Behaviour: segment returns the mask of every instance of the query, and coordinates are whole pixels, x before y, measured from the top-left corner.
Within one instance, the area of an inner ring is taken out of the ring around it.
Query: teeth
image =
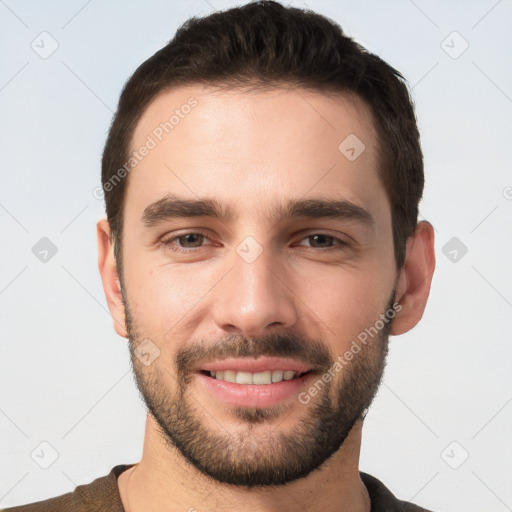
[[[236,381],[236,372],[232,370],[225,370],[224,373],[224,380],[228,382],[235,383]]]
[[[233,383],[244,384],[265,385],[280,382],[284,380],[291,380],[297,376],[297,372],[288,370],[286,371],[282,370],[266,371],[256,373],[252,373],[243,371],[226,370],[224,371],[210,371],[210,376],[219,380],[222,380]]]
[[[279,382],[283,380],[283,378],[284,372],[280,370],[274,370],[272,373],[272,382]]]
[[[236,373],[236,377],[235,382],[239,384],[252,384],[253,382],[253,376],[251,373],[247,372],[240,371]]]
[[[270,371],[263,371],[265,372],[261,372],[252,374],[252,383],[258,385],[271,384],[272,380],[272,372]]]

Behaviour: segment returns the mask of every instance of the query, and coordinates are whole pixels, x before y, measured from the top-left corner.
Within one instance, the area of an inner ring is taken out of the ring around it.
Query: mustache
[[[327,346],[319,340],[309,338],[289,333],[280,333],[274,332],[257,338],[250,338],[234,334],[229,334],[213,343],[204,338],[190,346],[182,348],[177,352],[175,360],[178,374],[186,375],[199,365],[215,360],[239,357],[246,357],[257,358],[262,356],[275,357],[285,357],[293,359],[312,367],[319,371],[326,371],[334,362],[333,354]]]

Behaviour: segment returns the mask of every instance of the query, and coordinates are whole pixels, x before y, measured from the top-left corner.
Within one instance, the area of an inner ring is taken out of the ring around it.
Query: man
[[[109,474],[60,497],[8,510],[15,511],[271,511],[414,511],[426,510],[398,499],[377,479],[358,470],[363,420],[379,386],[384,369],[389,336],[405,333],[418,323],[426,305],[435,264],[433,227],[426,221],[416,222],[424,180],[419,135],[409,94],[400,73],[344,35],[339,26],[320,15],[270,2],[253,3],[185,22],[171,42],[139,67],[123,90],[104,151],[101,173],[108,217],[97,222],[99,268],[116,333],[129,339],[132,367],[148,410],[143,455],[139,463],[115,466]]]

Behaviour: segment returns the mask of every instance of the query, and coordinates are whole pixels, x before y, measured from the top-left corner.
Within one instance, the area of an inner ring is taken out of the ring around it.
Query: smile
[[[298,395],[307,385],[306,380],[313,378],[317,369],[306,363],[289,358],[271,357],[264,356],[259,358],[231,358],[204,363],[195,369],[195,373],[199,378],[197,382],[201,389],[209,396],[228,404],[246,407],[268,407],[292,399]]]
[[[301,373],[291,370],[270,370],[254,373],[243,371],[228,370],[220,371],[212,371],[208,372],[210,377],[227,382],[248,385],[266,385],[274,383],[278,383],[284,380],[287,381],[294,379],[303,375],[305,373]]]

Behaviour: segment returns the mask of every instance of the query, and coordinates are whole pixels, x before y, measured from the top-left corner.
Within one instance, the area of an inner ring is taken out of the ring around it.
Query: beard
[[[248,338],[238,335],[229,335],[213,343],[208,340],[199,340],[179,350],[174,357],[174,375],[157,360],[147,367],[138,359],[135,349],[144,338],[136,329],[137,320],[131,315],[124,291],[122,290],[132,367],[141,397],[158,425],[163,441],[173,452],[177,450],[186,461],[203,474],[217,482],[236,486],[259,487],[283,485],[308,475],[317,469],[339,450],[356,422],[363,419],[378,390],[385,366],[392,319],[384,323],[384,327],[348,361],[336,375],[325,384],[322,377],[337,361],[325,343],[288,332],[276,331],[258,338]],[[237,419],[236,429],[220,424],[210,401],[206,409],[193,394],[190,383],[197,378],[190,369],[199,363],[229,357],[257,357],[268,356],[292,358],[319,369],[311,383],[322,383],[316,397],[305,404],[297,399],[297,404],[255,408],[230,406],[229,412]],[[304,408],[304,413],[290,432],[278,427],[287,417],[287,408],[294,412],[298,407]],[[385,311],[393,310],[395,290]],[[169,375],[174,381],[174,389],[169,389],[168,381]]]

